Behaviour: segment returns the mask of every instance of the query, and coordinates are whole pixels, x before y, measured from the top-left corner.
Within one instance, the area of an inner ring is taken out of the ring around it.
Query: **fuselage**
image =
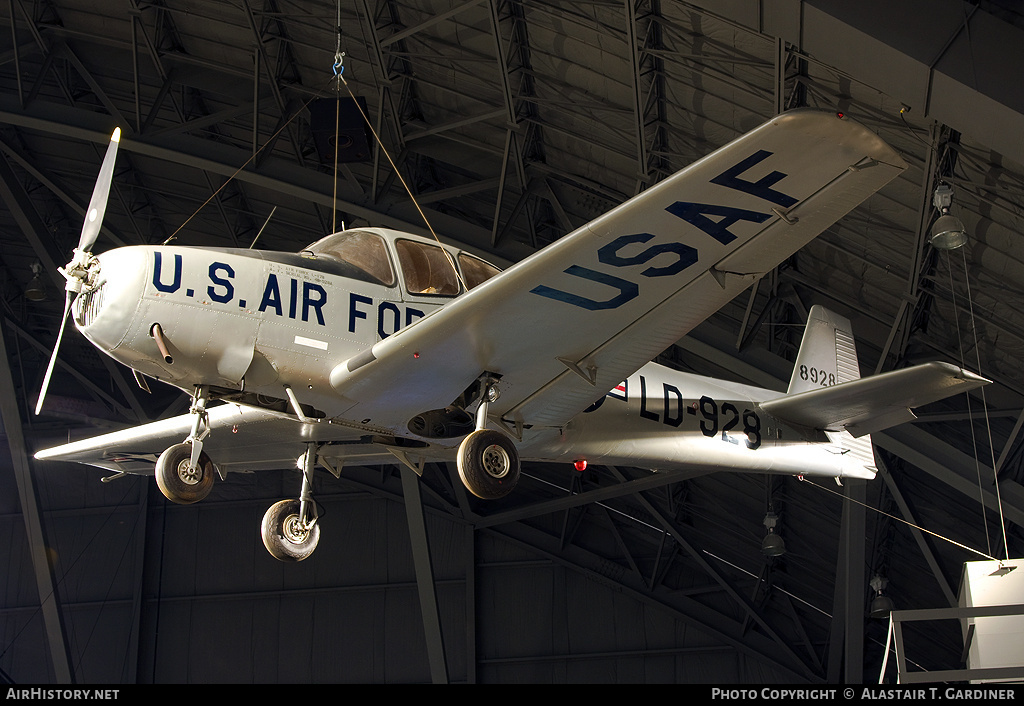
[[[191,392],[196,385],[247,394],[249,400],[286,410],[287,387],[311,416],[359,430],[362,420],[346,418],[345,392],[331,387],[330,374],[338,365],[419,320],[499,270],[474,256],[416,237],[376,228],[332,235],[298,254],[250,250],[137,246],[115,249],[99,256],[100,269],[93,288],[80,295],[73,310],[77,327],[101,350],[134,370]],[[811,443],[801,430],[788,428],[759,409],[758,404],[783,393],[681,373],[650,362],[563,427],[526,429],[519,444],[523,459],[632,465],[665,470],[697,466],[762,472],[861,475],[842,443]],[[459,438],[419,437],[407,424],[384,429],[362,424],[367,432],[424,440],[439,458],[453,454]]]
[[[337,393],[328,383],[332,367],[431,313],[465,288],[460,282],[475,282],[499,270],[470,255],[412,236],[382,230],[348,231],[349,252],[334,253],[328,237],[298,254],[237,249],[131,246],[100,254],[99,286],[77,298],[73,313],[77,327],[99,349],[138,372],[190,391],[199,384],[279,399],[285,386],[292,388],[300,401],[331,417],[344,413]],[[169,356],[162,355],[158,343],[163,337]],[[461,266],[458,277],[451,266],[455,261]]]
[[[523,458],[572,462],[580,459],[607,465],[627,465],[666,471],[708,467],[712,469],[785,474],[799,474],[871,478],[874,474],[865,470],[874,460],[860,456],[860,445],[847,434],[829,434],[826,442],[809,439],[806,430],[794,428],[764,412],[759,404],[783,396],[782,392],[680,372],[650,362],[586,410],[575,416],[563,430],[539,436],[520,448]]]

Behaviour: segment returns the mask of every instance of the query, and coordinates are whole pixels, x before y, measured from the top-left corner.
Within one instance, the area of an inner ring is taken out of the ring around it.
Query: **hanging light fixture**
[[[764,520],[764,524],[768,532],[763,541],[761,547],[762,553],[767,557],[775,557],[783,555],[786,550],[784,541],[778,534],[773,533],[778,521],[778,516],[770,509]]]
[[[46,287],[42,277],[42,265],[38,262],[34,262],[31,266],[33,276],[24,291],[24,295],[27,300],[35,302],[44,301],[47,297]]]
[[[940,216],[932,226],[929,241],[934,248],[942,250],[953,250],[961,247],[967,242],[968,238],[964,225],[959,219],[948,212],[952,202],[952,188],[946,184],[941,184],[936,188],[933,198],[933,203],[940,212]]]
[[[869,583],[870,587],[875,591],[875,596],[872,601],[869,608],[869,614],[871,618],[881,619],[888,618],[891,612],[895,607],[893,600],[885,593],[888,582],[886,578],[876,574]]]

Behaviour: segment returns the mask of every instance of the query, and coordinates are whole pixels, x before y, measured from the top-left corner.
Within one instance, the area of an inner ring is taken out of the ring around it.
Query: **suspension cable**
[[[981,394],[991,459],[996,498],[1004,547],[1004,558],[1009,559],[1009,554],[1006,524],[1004,516],[993,442],[991,424],[984,385],[980,389]],[[966,253],[961,249],[964,269],[968,303],[976,357],[977,373],[982,375],[976,319],[975,318],[966,257]]]
[[[971,400],[969,392],[965,392],[967,407],[968,426],[970,430],[979,496],[979,501],[981,505],[987,549],[991,554],[991,543],[987,521],[987,512],[985,503],[977,441],[971,411]],[[961,368],[966,370],[965,356],[956,304],[956,292],[953,282],[952,268],[950,263],[951,258],[947,249],[945,254],[950,283],[952,310],[952,314],[956,328]],[[985,413],[987,419],[987,407]]]
[[[430,233],[438,244],[463,287],[467,290],[469,289],[460,273],[452,256],[443,245],[426,215],[379,136],[362,107],[357,100],[348,83],[342,74],[338,74],[338,78],[345,87],[352,100],[395,173],[425,224]]]
[[[803,475],[797,476],[799,480],[826,492],[837,496],[844,500],[854,503],[925,533],[952,544],[967,551],[997,562],[1001,565],[1003,562],[990,555],[967,546],[961,543],[915,524],[896,516],[862,502],[854,499],[808,480]]]

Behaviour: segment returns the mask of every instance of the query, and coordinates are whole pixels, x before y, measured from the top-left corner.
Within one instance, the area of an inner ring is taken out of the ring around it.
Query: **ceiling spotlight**
[[[783,555],[786,552],[784,540],[778,535],[774,533],[774,529],[778,521],[778,517],[773,511],[769,511],[764,520],[764,524],[768,532],[762,543],[761,548],[762,553],[767,557],[775,557]]]
[[[876,574],[869,583],[870,587],[875,591],[875,596],[872,601],[869,608],[869,614],[871,618],[882,619],[888,618],[891,612],[895,607],[894,602],[885,592],[888,583],[887,579]]]
[[[30,281],[25,290],[24,295],[27,300],[35,302],[43,301],[47,298],[47,294],[45,284],[41,275],[42,269],[42,265],[38,262],[34,262],[31,266],[33,276]]]
[[[958,218],[949,214],[949,209],[952,202],[952,188],[945,184],[940,184],[935,190],[933,202],[941,214],[932,226],[929,241],[934,248],[944,250],[953,250],[961,247],[967,242],[968,238],[964,225]]]

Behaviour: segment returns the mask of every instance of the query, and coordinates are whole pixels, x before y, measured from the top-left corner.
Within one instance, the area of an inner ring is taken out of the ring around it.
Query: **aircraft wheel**
[[[181,443],[170,447],[163,452],[158,459],[155,469],[156,482],[163,495],[173,502],[179,504],[191,504],[206,498],[214,485],[214,467],[207,453],[201,453],[198,460],[198,469],[189,469],[192,449],[191,444]]]
[[[272,556],[280,561],[297,562],[309,557],[316,548],[319,538],[320,531],[318,522],[310,528],[305,528],[300,519],[300,501],[295,498],[278,502],[271,506],[265,514],[261,526],[261,533],[264,545]]]
[[[463,441],[459,449],[457,464],[460,476],[467,489],[481,499],[495,499],[503,497],[513,490],[519,478],[520,466],[518,453],[511,439],[506,435],[494,430],[482,429],[469,434]]]

